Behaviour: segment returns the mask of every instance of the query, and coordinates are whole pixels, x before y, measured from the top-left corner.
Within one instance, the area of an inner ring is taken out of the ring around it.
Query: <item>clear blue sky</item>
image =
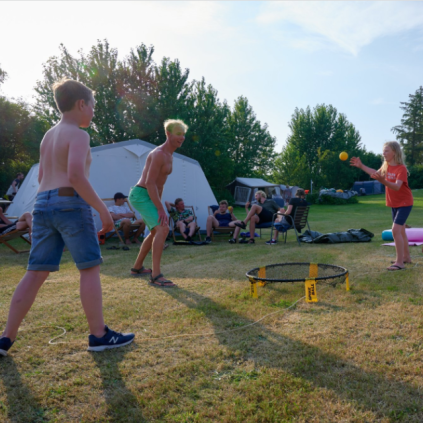
[[[42,65],[50,57],[59,53],[58,45],[62,42],[74,55],[80,48],[87,52],[97,39],[107,38],[123,59],[131,48],[141,43],[156,46],[155,61],[159,62],[163,56],[180,59],[183,68],[189,68],[192,80],[203,77],[218,90],[220,99],[226,99],[230,105],[241,95],[248,98],[260,121],[269,125],[270,133],[277,137],[277,152],[281,149],[289,132],[288,123],[295,107],[303,108],[323,103],[333,105],[356,126],[367,149],[379,153],[384,142],[394,138],[390,128],[400,123],[402,113],[398,106],[423,83],[423,2],[150,2],[31,2],[2,2],[0,18],[0,65],[10,76],[2,88],[2,95],[33,101],[35,81],[42,77]]]

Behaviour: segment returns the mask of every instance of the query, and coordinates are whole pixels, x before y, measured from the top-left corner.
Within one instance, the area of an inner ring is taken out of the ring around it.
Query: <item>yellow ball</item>
[[[341,152],[339,156],[340,160],[345,161],[348,159],[348,154],[345,152]]]

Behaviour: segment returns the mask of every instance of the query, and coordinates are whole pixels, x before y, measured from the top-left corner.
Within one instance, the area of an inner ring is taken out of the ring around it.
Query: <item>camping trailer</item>
[[[148,155],[156,146],[147,142],[136,139],[91,148],[92,161],[89,180],[100,198],[112,198],[116,192],[121,192],[128,196],[130,188],[138,182],[145,164]],[[172,202],[179,197],[183,198],[186,205],[193,205],[199,226],[205,230],[208,213],[208,205],[218,204],[200,165],[197,161],[174,152],[173,170],[165,185],[162,200]],[[28,174],[8,210],[9,215],[19,216],[26,212],[32,212],[38,187],[38,164],[35,164]],[[97,229],[101,229],[101,222],[97,212],[93,211]]]
[[[276,184],[273,184],[258,178],[247,178],[237,177],[236,179],[226,186],[226,187],[231,193],[235,200],[235,205],[245,206],[246,203],[255,200],[255,193],[260,190],[264,191],[269,199],[273,196],[281,196],[281,192],[280,185]]]

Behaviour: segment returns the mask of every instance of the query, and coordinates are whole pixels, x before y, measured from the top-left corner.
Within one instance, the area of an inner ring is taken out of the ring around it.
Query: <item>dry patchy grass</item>
[[[287,245],[266,246],[263,239],[255,245],[231,245],[221,241],[205,247],[171,247],[163,254],[164,273],[178,284],[178,289],[168,290],[151,287],[142,279],[129,278],[128,272],[137,254],[136,247],[127,252],[103,250],[102,278],[105,314],[108,324],[116,330],[133,330],[137,336],[133,345],[114,351],[94,354],[86,352],[87,326],[79,301],[78,275],[69,254],[65,252],[60,272],[51,274],[24,323],[9,357],[0,360],[0,421],[11,422],[360,422],[423,422],[422,373],[423,294],[421,280],[423,262],[419,247],[412,248],[413,265],[403,272],[388,273],[385,268],[393,256],[394,249],[381,246],[381,231],[390,226],[390,214],[380,195],[363,199],[360,204],[348,206],[314,206],[311,215],[311,228],[323,232],[363,227],[376,233],[374,241],[367,244],[307,245],[297,246],[293,234],[289,234]],[[246,271],[259,265],[291,261],[308,261],[337,264],[350,269],[352,290],[346,293],[344,286],[319,290],[319,304],[298,303],[294,309],[284,313],[285,308],[304,295],[301,284],[274,284],[259,289],[259,300],[250,299]],[[27,255],[16,256],[1,246],[0,325],[4,324],[13,290],[25,271]],[[416,227],[422,216],[423,196],[415,191],[416,205],[409,223]],[[49,340],[63,332],[57,327],[64,327],[68,333],[55,345],[49,345]],[[280,311],[251,326],[242,328],[275,311]]]

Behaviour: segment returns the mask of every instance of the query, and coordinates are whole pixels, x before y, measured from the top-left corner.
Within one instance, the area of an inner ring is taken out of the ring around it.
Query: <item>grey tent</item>
[[[270,199],[273,196],[280,196],[281,192],[280,185],[270,183],[262,179],[256,178],[247,178],[237,177],[236,179],[226,186],[226,187],[231,193],[235,200],[235,204],[243,206],[248,202],[255,200],[254,194],[259,190],[263,190]]]
[[[352,188],[353,191],[357,191],[358,193],[362,193],[366,195],[377,194],[381,194],[385,193],[385,186],[378,181],[358,181],[356,182],[355,182]],[[360,190],[361,188],[365,191]]]

